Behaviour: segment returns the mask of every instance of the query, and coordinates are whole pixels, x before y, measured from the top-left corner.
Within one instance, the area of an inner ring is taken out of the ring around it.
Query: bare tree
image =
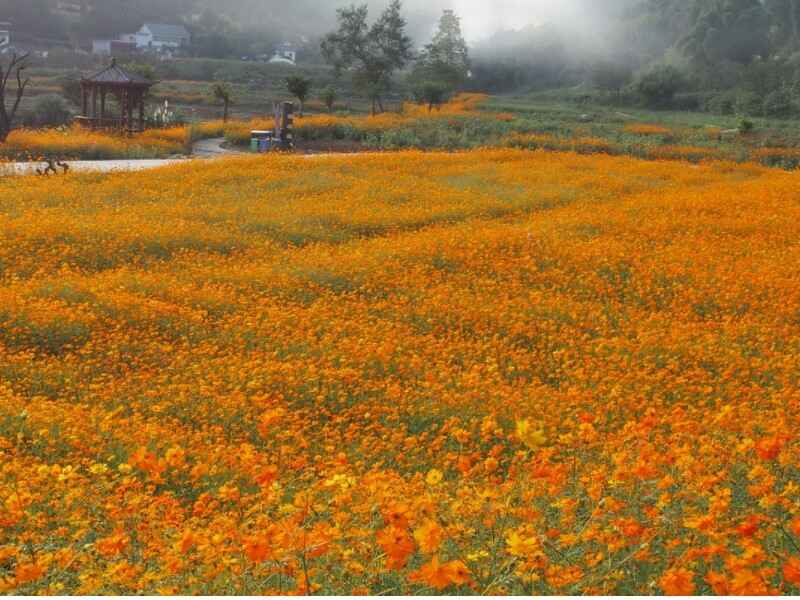
[[[227,123],[229,116],[229,108],[233,103],[233,90],[227,83],[217,82],[212,87],[212,94],[215,100],[223,104],[223,122]]]
[[[5,142],[12,130],[15,117],[30,80],[29,78],[23,81],[23,72],[27,65],[28,53],[21,56],[13,53],[10,63],[6,69],[0,63],[0,143]],[[15,75],[17,84],[16,95],[10,111],[6,108],[6,92],[9,91],[8,84],[12,75]]]

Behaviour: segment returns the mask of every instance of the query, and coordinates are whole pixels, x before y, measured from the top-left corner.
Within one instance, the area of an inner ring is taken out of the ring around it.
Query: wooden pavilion
[[[93,129],[116,129],[125,133],[142,132],[145,128],[145,97],[155,82],[127,71],[118,66],[113,58],[110,66],[91,76],[81,80],[83,116],[77,118],[78,122]],[[106,103],[109,95],[113,96],[119,108],[119,114],[108,113]]]

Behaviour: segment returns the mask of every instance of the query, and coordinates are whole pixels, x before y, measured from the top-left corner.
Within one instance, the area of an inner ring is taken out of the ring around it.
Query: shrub
[[[646,105],[652,108],[666,108],[672,106],[676,94],[686,86],[686,79],[683,73],[672,65],[663,65],[657,67],[641,77],[637,84],[637,90]]]
[[[753,122],[747,119],[741,119],[738,129],[741,134],[746,134],[750,133],[754,130],[755,126]]]
[[[35,99],[32,110],[25,120],[25,125],[31,127],[58,127],[68,124],[72,118],[72,114],[66,102],[63,97],[55,95],[44,95]]]
[[[446,100],[449,92],[447,87],[444,83],[436,81],[422,81],[413,91],[415,101],[428,107],[429,113],[434,108],[440,107]]]

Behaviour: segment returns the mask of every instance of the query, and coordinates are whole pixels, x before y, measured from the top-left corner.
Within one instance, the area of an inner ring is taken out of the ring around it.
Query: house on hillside
[[[3,50],[8,48],[11,44],[11,24],[7,22],[0,21],[0,52],[3,52]]]
[[[191,41],[191,36],[187,29],[182,25],[171,25],[147,23],[135,34],[127,34],[135,36],[137,49],[148,49],[158,51],[170,51],[179,49],[188,46]],[[126,41],[126,36],[121,36],[121,40]]]
[[[286,64],[295,65],[297,60],[297,55],[298,51],[297,46],[289,42],[283,42],[275,47],[272,56],[268,62],[272,64]]]

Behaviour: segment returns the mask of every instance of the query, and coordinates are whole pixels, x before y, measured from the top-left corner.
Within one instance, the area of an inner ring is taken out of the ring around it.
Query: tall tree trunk
[[[0,63],[0,142],[6,141],[13,127],[14,120],[27,87],[30,82],[30,79],[23,80],[22,74],[26,66],[28,54],[20,56],[13,54],[7,69],[5,72]],[[14,72],[17,85],[16,93],[10,113],[6,107],[6,93],[8,89],[8,82]]]
[[[227,123],[229,116],[229,102],[227,100],[224,102],[224,106],[223,123]]]
[[[0,89],[0,143],[4,143],[7,139],[10,133],[10,128],[11,128],[5,106],[4,90]]]

